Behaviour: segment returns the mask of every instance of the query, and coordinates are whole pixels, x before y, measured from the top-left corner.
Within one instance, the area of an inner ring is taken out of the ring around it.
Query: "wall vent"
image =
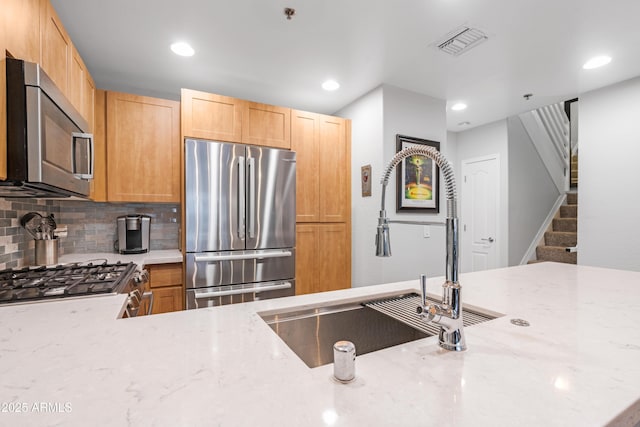
[[[487,35],[480,30],[464,26],[463,26],[447,34],[442,41],[436,43],[438,49],[453,56],[458,56],[464,53],[488,39]]]

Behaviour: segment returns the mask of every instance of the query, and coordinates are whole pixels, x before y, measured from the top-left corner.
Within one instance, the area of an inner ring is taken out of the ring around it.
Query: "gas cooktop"
[[[127,292],[126,288],[131,280],[136,270],[136,265],[132,263],[117,263],[113,264],[105,263],[97,265],[91,263],[82,265],[78,264],[69,264],[52,267],[31,267],[0,271],[0,304],[7,303],[27,302],[68,297],[76,297]]]

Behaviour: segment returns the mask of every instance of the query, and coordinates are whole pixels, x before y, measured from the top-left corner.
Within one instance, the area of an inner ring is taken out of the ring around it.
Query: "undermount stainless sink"
[[[359,301],[334,303],[322,306],[297,310],[293,309],[259,313],[262,318],[291,349],[311,368],[328,364],[333,362],[333,346],[336,341],[347,340],[355,344],[357,354],[361,355],[404,343],[439,334],[439,326],[427,323],[415,312],[421,300],[418,294],[411,292],[404,292],[388,296],[368,297]],[[464,325],[468,326],[496,318],[499,315],[483,313],[464,307],[463,312]]]

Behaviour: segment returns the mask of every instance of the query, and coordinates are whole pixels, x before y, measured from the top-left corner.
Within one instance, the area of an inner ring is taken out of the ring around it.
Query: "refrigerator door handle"
[[[292,256],[292,251],[283,250],[283,251],[259,253],[251,253],[229,254],[214,254],[194,255],[194,262],[209,262],[228,261],[243,260],[260,259],[273,258],[288,257]]]
[[[291,282],[283,282],[275,284],[264,286],[255,286],[238,289],[224,290],[218,291],[214,291],[203,293],[196,294],[194,298],[199,299],[224,296],[252,293],[256,293],[284,289],[288,289],[292,287]]]
[[[249,194],[248,201],[249,204],[248,209],[248,232],[249,238],[254,239],[255,237],[255,220],[256,214],[255,209],[256,197],[255,166],[255,159],[252,157],[248,157],[247,161],[248,163],[247,168],[248,166],[249,177],[248,190]]]
[[[244,240],[245,234],[245,166],[245,157],[241,156],[238,156],[238,177],[238,208],[237,212],[238,230],[237,229],[238,237],[242,240]]]

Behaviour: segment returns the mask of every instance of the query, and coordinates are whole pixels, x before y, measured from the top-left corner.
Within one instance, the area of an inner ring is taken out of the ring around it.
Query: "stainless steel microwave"
[[[0,182],[0,197],[66,197],[70,196],[89,197],[90,181],[93,177],[94,152],[93,135],[88,132],[88,124],[38,64],[7,58],[7,180]]]

